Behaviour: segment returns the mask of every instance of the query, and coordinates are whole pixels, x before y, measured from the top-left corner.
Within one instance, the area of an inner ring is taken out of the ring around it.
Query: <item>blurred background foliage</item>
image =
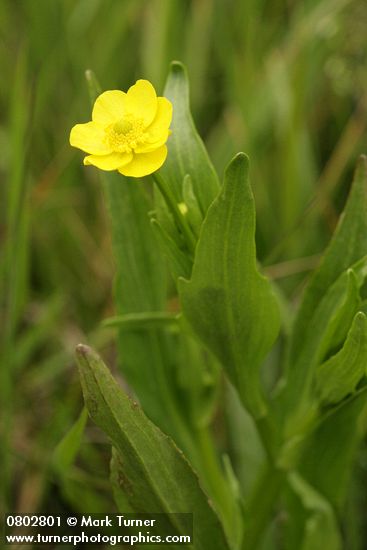
[[[3,0],[0,4],[0,171],[1,177],[0,224],[1,368],[0,375],[2,447],[1,452],[4,495],[12,511],[62,510],[66,505],[104,511],[111,505],[106,478],[108,455],[97,450],[105,444],[101,434],[91,426],[78,463],[61,484],[50,466],[54,448],[78,416],[82,400],[72,354],[76,343],[87,340],[114,361],[114,334],[100,328],[101,319],[113,313],[111,291],[113,272],[109,230],[96,170],[82,166],[81,154],[69,148],[69,130],[75,123],[90,120],[90,107],[84,71],[92,68],[105,89],[126,89],[138,78],[148,78],[161,93],[171,59],[179,59],[188,66],[193,116],[220,176],[235,152],[243,149],[251,158],[251,178],[257,202],[257,238],[259,259],[294,305],[306,278],[331,235],[348,190],[356,157],[366,151],[367,121],[367,50],[366,45],[367,5],[365,0],[30,0]]]

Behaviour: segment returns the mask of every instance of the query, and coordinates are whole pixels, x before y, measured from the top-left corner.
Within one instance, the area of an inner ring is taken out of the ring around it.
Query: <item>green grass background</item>
[[[138,78],[148,78],[161,93],[171,59],[179,59],[189,67],[193,116],[220,176],[234,153],[243,149],[251,158],[251,178],[257,202],[257,241],[260,260],[293,303],[330,236],[346,197],[356,157],[367,150],[367,92],[366,49],[367,5],[364,0],[3,0],[0,4],[0,300],[0,336],[1,460],[0,481],[8,510],[37,512],[73,509],[104,511],[112,507],[107,479],[108,459],[101,434],[91,426],[78,463],[62,483],[50,466],[54,447],[77,417],[83,405],[73,357],[74,346],[85,340],[104,352],[114,364],[114,334],[100,328],[101,319],[113,313],[111,291],[113,267],[108,226],[96,170],[82,166],[82,154],[70,148],[68,141],[70,127],[91,117],[84,71],[92,68],[105,89],[126,89]]]

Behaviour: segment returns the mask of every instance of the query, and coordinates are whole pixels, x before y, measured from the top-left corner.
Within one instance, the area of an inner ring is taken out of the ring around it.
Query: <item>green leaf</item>
[[[194,532],[195,548],[201,549],[226,550],[228,546],[220,521],[211,506],[188,462],[169,437],[162,433],[144,414],[138,405],[130,400],[120,389],[98,355],[86,346],[78,345],[77,356],[84,398],[89,413],[94,422],[109,436],[118,453],[118,468],[121,472],[119,487],[124,493],[132,510],[142,513],[180,513],[188,512],[194,514]]]
[[[86,509],[91,513],[107,514],[108,512],[113,513],[113,503],[110,497],[110,489],[105,481],[99,479],[95,483],[95,478],[80,475],[72,471],[67,475],[62,477],[59,484],[59,489],[63,500],[68,503],[72,510],[80,514],[84,514]]]
[[[186,414],[190,419],[190,425],[201,428],[209,424],[216,404],[219,369],[218,363],[213,356],[203,356],[202,348],[192,336],[192,332],[186,327],[181,314],[172,314],[168,312],[145,312],[114,317],[104,320],[103,327],[115,327],[121,330],[147,331],[147,329],[164,327],[169,330],[172,342],[171,344],[177,359],[177,368],[175,374],[175,388],[179,396],[180,403],[185,405]]]
[[[356,311],[358,310],[361,303],[359,292],[363,280],[358,280],[356,272],[352,269],[348,269],[345,275],[346,281],[346,290],[344,300],[334,315],[327,324],[325,333],[320,344],[317,355],[317,360],[322,360],[328,353],[342,344],[353,321]]]
[[[346,336],[354,316],[358,311],[360,304],[359,291],[365,279],[367,270],[367,258],[363,258],[341,275],[331,286],[320,301],[305,330],[302,346],[297,357],[286,373],[286,384],[280,397],[285,414],[292,409],[292,415],[287,415],[285,433],[287,438],[303,430],[303,425],[307,425],[307,410],[312,404],[314,397],[312,385],[317,367],[322,363],[328,353],[334,351],[336,346],[340,345]]]
[[[244,404],[254,416],[259,417],[265,414],[266,408],[260,387],[259,374],[260,365],[276,338],[279,328],[279,309],[270,284],[259,272],[256,263],[255,228],[255,214],[254,201],[248,178],[248,160],[244,154],[240,152],[228,166],[225,176],[224,185],[217,198],[209,209],[201,230],[191,280],[183,280],[178,283],[183,312],[194,330],[211,351],[218,357],[232,382],[237,389]]]
[[[355,317],[343,347],[337,354],[333,356],[319,367],[316,372],[316,377],[317,391],[319,392],[321,400],[325,403],[337,403],[349,394],[354,392],[357,385],[366,372],[367,362],[367,317],[360,311]]]
[[[85,73],[86,80],[87,80],[89,96],[90,96],[90,101],[92,105],[96,99],[102,92],[102,90],[94,72],[92,70],[88,69]]]
[[[148,215],[151,205],[142,185],[135,182],[117,173],[103,173],[108,207],[111,221],[114,250],[117,266],[117,299],[120,308],[127,310],[126,313],[139,312],[144,304],[144,311],[163,311],[166,300],[166,280],[164,263],[159,253]]]
[[[153,232],[148,215],[151,206],[142,186],[117,173],[108,172],[102,175],[104,183],[111,223],[113,250],[116,263],[116,276],[114,296],[118,315],[142,314],[146,312],[161,312],[165,310],[167,286],[165,264]],[[168,381],[164,372],[167,359],[167,338],[161,328],[147,329],[145,332],[132,328],[128,330],[120,330],[118,337],[119,365],[138,397],[148,415],[164,429],[171,433],[175,430],[171,423],[172,417],[168,417],[165,410]],[[149,387],[145,383],[149,379]]]
[[[308,438],[302,450],[299,471],[306,480],[329,500],[334,507],[340,508],[343,504],[346,490],[351,474],[352,467],[358,447],[365,432],[365,423],[359,421],[364,419],[364,413],[366,409],[367,395],[367,388],[364,387],[332,410],[326,415],[312,435]]]
[[[290,366],[295,365],[295,359],[303,345],[304,335],[311,318],[324,294],[340,275],[344,271],[350,267],[361,258],[367,254],[367,157],[361,156],[358,163],[352,187],[346,207],[331,241],[323,257],[321,264],[312,277],[306,289],[302,303],[295,322],[290,355]]]
[[[220,373],[220,367],[213,354],[203,353],[202,347],[192,335],[190,328],[186,326],[185,319],[180,316],[180,321],[181,331],[176,336],[174,344],[178,360],[178,364],[176,384],[182,400],[189,415],[191,426],[197,429],[202,429],[210,424],[215,409],[217,405],[217,400],[219,392],[218,381]]]
[[[260,437],[253,419],[250,415],[243,407],[235,390],[232,385],[226,383],[225,405],[228,433],[229,447],[231,450],[231,458],[235,467],[235,471],[241,485],[241,492],[244,499],[248,498],[252,490],[266,459]]]
[[[66,474],[70,467],[73,463],[80,448],[88,416],[86,408],[83,409],[78,419],[59,443],[55,449],[52,461],[53,467],[58,474],[62,475]]]
[[[179,248],[175,241],[171,236],[171,234],[167,232],[162,224],[152,217],[151,224],[152,222],[152,227],[156,235],[158,241],[162,248],[162,251],[167,258],[170,270],[174,279],[176,280],[180,277],[189,277],[192,269],[192,262],[188,256]]]
[[[203,217],[193,188],[191,175],[187,174],[183,181],[183,199],[184,203],[188,208],[187,215],[190,225],[194,231],[195,235],[198,237],[203,219]]]
[[[130,506],[128,495],[130,494],[132,487],[124,472],[124,469],[118,453],[114,447],[112,447],[112,453],[110,465],[110,478],[115,502],[120,513],[134,513],[134,509]]]
[[[219,187],[219,181],[202,141],[196,130],[191,116],[189,102],[189,89],[186,71],[181,63],[173,62],[163,94],[173,103],[173,110],[172,133],[168,142],[168,156],[166,162],[160,170],[165,180],[171,184],[178,202],[183,201],[183,194],[182,187],[184,178],[188,173],[191,177],[193,190],[200,206],[201,211],[204,215],[217,194]]]
[[[293,539],[293,542],[289,549],[300,548],[300,550],[341,550],[342,546],[342,542],[339,528],[332,507],[324,497],[320,494],[296,473],[293,473],[288,476],[289,485],[298,498],[304,511],[303,518],[303,528],[298,534],[297,540]],[[290,513],[290,522],[294,521],[297,510],[292,506]]]
[[[283,413],[288,416],[285,432],[289,436],[302,430],[302,419],[306,418],[310,402],[311,387],[315,369],[333,345],[340,344],[349,329],[349,319],[359,308],[355,282],[348,268],[352,268],[355,273],[359,290],[366,276],[367,228],[367,158],[362,156],[359,161],[348,201],[333,237],[325,253],[320,266],[313,275],[308,285],[294,325],[283,396]],[[297,406],[297,412],[291,416],[288,411],[294,411]],[[357,305],[356,311],[352,309]]]

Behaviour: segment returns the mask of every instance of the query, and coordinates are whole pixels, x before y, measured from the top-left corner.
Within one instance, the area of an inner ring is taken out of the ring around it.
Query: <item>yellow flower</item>
[[[167,155],[167,148],[165,144],[170,133],[169,127],[172,119],[172,104],[165,97],[158,97],[151,83],[146,80],[138,80],[135,85],[131,86],[127,93],[117,90],[103,92],[96,100],[92,112],[92,121],[84,124],[78,124],[72,128],[70,135],[70,144],[89,154],[84,159],[84,165],[93,165],[103,170],[117,170],[125,176],[140,177],[153,173],[164,163]]]

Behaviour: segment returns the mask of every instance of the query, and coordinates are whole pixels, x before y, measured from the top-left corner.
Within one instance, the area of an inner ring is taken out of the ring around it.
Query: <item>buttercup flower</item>
[[[70,134],[70,144],[89,154],[84,159],[84,165],[93,165],[103,170],[117,170],[125,176],[140,177],[153,173],[164,163],[167,155],[166,142],[170,133],[169,127],[172,119],[172,104],[165,97],[157,97],[154,88],[148,80],[138,80],[135,85],[131,86],[127,93],[117,90],[106,91],[96,99],[92,113],[92,121],[84,124],[78,124],[73,127]]]

